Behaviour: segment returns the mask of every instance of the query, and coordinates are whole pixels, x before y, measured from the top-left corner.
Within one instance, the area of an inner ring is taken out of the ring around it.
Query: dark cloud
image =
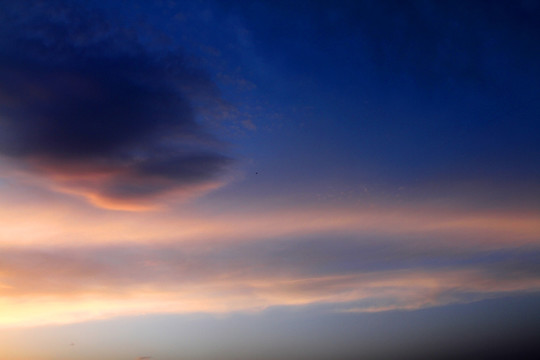
[[[98,11],[79,6],[74,2],[53,1],[49,2],[29,1],[1,6],[0,30],[0,154],[30,165],[32,169],[50,175],[70,179],[69,186],[105,199],[139,199],[214,181],[231,161],[221,152],[219,143],[196,121],[197,107],[203,103],[207,106],[221,106],[222,102],[215,86],[208,76],[176,49],[152,47],[144,44],[144,36],[135,25],[119,26]]]

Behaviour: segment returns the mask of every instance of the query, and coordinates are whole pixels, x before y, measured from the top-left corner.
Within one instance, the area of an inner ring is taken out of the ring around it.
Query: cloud
[[[271,210],[266,208],[243,210],[229,207],[227,212],[179,208],[169,212],[110,213],[69,203],[42,200],[33,207],[19,201],[21,194],[8,184],[2,192],[0,239],[0,310],[0,327],[75,322],[95,319],[155,313],[222,313],[259,311],[274,306],[303,306],[322,305],[330,311],[349,312],[371,312],[398,309],[414,309],[540,290],[540,269],[538,265],[540,237],[538,213],[503,210],[486,212],[426,205],[350,207],[299,205]],[[29,193],[33,201],[39,196]]]
[[[136,360],[149,360],[153,358],[150,356],[139,356],[141,357],[137,357]]]
[[[223,145],[197,122],[198,106],[218,107],[223,103],[215,86],[207,74],[190,61],[177,49],[157,49],[144,43],[134,29],[119,27],[98,11],[54,1],[49,3],[31,2],[6,6],[0,21],[0,154],[25,167],[25,171],[55,180],[59,189],[80,194],[99,205],[113,207],[115,203],[126,204],[145,202],[179,192],[198,192],[218,186],[220,177],[233,161],[223,153]]]
[[[260,311],[273,306],[300,306],[325,305],[330,311],[349,312],[373,312],[403,309],[416,309],[455,303],[464,303],[503,295],[540,291],[540,276],[537,247],[495,250],[477,248],[449,250],[445,247],[422,248],[420,243],[411,241],[397,245],[384,239],[367,240],[322,236],[308,239],[291,237],[269,242],[230,244],[171,244],[64,247],[3,247],[0,252],[0,310],[0,326],[17,326],[74,322],[118,316],[154,313],[223,313]]]
[[[185,244],[202,244],[252,242],[260,242],[289,237],[303,237],[317,234],[326,236],[349,235],[364,239],[393,239],[392,244],[414,241],[421,246],[441,245],[448,249],[477,247],[492,249],[536,245],[540,238],[540,217],[539,212],[510,210],[490,211],[472,210],[456,207],[446,209],[428,204],[406,204],[408,206],[372,205],[361,207],[318,205],[296,203],[292,206],[283,206],[272,209],[268,206],[247,210],[229,206],[226,211],[211,212],[185,208],[165,212],[113,213],[88,209],[75,202],[67,202],[52,194],[44,194],[30,187],[8,182],[0,193],[0,199],[5,206],[0,208],[0,218],[4,220],[0,230],[0,245],[29,245],[54,244],[58,246],[82,244],[158,244],[173,241]]]

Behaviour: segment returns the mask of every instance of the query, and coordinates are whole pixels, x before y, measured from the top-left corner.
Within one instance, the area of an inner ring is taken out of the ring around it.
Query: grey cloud
[[[69,2],[57,1],[47,2],[27,1],[20,4],[2,4],[0,21],[0,155],[31,166],[36,172],[73,178],[84,176],[90,181],[72,181],[70,185],[106,199],[127,198],[135,200],[215,180],[227,169],[232,160],[223,153],[224,146],[196,121],[197,104],[204,102],[208,106],[221,106],[223,102],[216,87],[205,72],[192,64],[179,50],[151,49],[140,41],[134,29],[121,28],[98,11]],[[91,181],[97,173],[100,181]]]

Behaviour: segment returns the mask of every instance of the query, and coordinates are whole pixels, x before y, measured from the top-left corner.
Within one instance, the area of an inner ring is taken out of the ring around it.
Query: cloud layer
[[[0,257],[0,291],[1,299],[0,326],[17,326],[72,322],[115,316],[154,313],[228,313],[236,311],[258,311],[273,306],[304,306],[324,303],[331,311],[348,312],[372,312],[402,309],[414,309],[460,302],[467,302],[514,293],[540,290],[540,273],[535,261],[538,255],[536,251],[460,252],[446,254],[438,250],[419,250],[414,243],[396,248],[354,240],[286,240],[270,244],[231,245],[207,247],[190,247],[175,245],[24,249],[3,248]]]
[[[81,194],[101,205],[140,202],[166,194],[211,188],[218,185],[218,178],[231,162],[222,152],[222,147],[197,121],[197,106],[203,103],[207,106],[218,105],[221,101],[217,89],[207,75],[177,49],[157,49],[144,44],[135,27],[121,27],[107,21],[103,13],[80,7],[67,6],[56,0],[47,4],[29,3],[8,5],[0,18],[0,153],[32,171],[53,179],[60,188]]]
[[[154,313],[222,313],[258,311],[274,306],[300,306],[323,305],[330,311],[347,312],[372,312],[402,309],[416,309],[453,303],[468,302],[499,296],[540,290],[538,215],[532,214],[461,214],[428,208],[386,209],[353,212],[349,209],[322,209],[318,212],[308,208],[285,211],[279,214],[242,213],[213,216],[145,213],[117,213],[88,218],[79,211],[63,212],[55,209],[29,217],[27,206],[25,215],[14,209],[3,217],[19,224],[14,228],[4,225],[0,232],[0,310],[0,327],[74,322],[115,316]],[[22,217],[29,221],[23,224],[14,220]],[[107,213],[94,209],[92,213]]]

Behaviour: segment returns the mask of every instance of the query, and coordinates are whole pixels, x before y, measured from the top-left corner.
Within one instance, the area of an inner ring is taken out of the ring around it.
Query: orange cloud
[[[53,323],[65,323],[145,313],[228,313],[238,311],[257,311],[273,306],[298,306],[326,304],[336,311],[383,311],[395,309],[413,309],[459,302],[466,302],[518,292],[540,291],[540,278],[534,257],[539,250],[515,251],[507,255],[474,249],[449,254],[448,249],[420,248],[416,245],[386,246],[376,242],[360,245],[356,242],[334,238],[312,242],[292,239],[285,241],[212,245],[199,244],[137,245],[132,244],[77,247],[3,247],[0,252],[0,326],[29,326]]]
[[[275,210],[204,209],[189,206],[161,211],[122,212],[99,209],[68,197],[60,197],[30,183],[14,185],[7,183],[0,190],[0,279],[0,325],[4,327],[73,322],[152,312],[190,313],[194,312],[227,313],[238,311],[256,311],[273,306],[301,306],[315,304],[328,304],[336,311],[382,311],[396,309],[412,309],[458,302],[465,302],[517,292],[540,290],[540,280],[530,262],[538,252],[540,241],[540,214],[532,212],[466,212],[411,203],[407,206],[349,207],[317,207],[299,205]],[[519,263],[510,259],[496,263],[481,256],[499,249],[529,253],[527,262]]]
[[[103,211],[71,203],[61,203],[48,200],[42,202],[18,204],[16,200],[3,199],[6,205],[0,209],[0,244],[10,245],[49,244],[127,243],[210,242],[268,241],[278,237],[331,233],[350,234],[360,239],[371,236],[428,238],[440,244],[467,246],[499,247],[538,244],[540,240],[540,214],[530,212],[526,213],[464,212],[442,210],[412,204],[408,207],[348,208],[316,208],[299,206],[271,211],[240,211],[233,209],[222,212],[206,213],[188,208],[177,210],[130,213]],[[113,207],[120,204],[101,204]],[[136,206],[127,202],[124,206]]]
[[[336,311],[370,312],[403,309],[415,309],[457,302],[467,302],[519,291],[540,291],[540,278],[528,278],[517,280],[500,280],[476,270],[442,270],[438,271],[396,271],[317,277],[290,277],[268,276],[257,278],[248,277],[213,279],[208,281],[177,284],[129,284],[114,291],[111,286],[101,290],[82,284],[76,293],[64,293],[67,284],[59,284],[59,290],[41,294],[35,294],[6,296],[4,290],[0,305],[0,326],[13,327],[76,322],[120,316],[156,313],[227,313],[239,311],[257,311],[273,306],[296,306],[318,304],[334,304]]]

